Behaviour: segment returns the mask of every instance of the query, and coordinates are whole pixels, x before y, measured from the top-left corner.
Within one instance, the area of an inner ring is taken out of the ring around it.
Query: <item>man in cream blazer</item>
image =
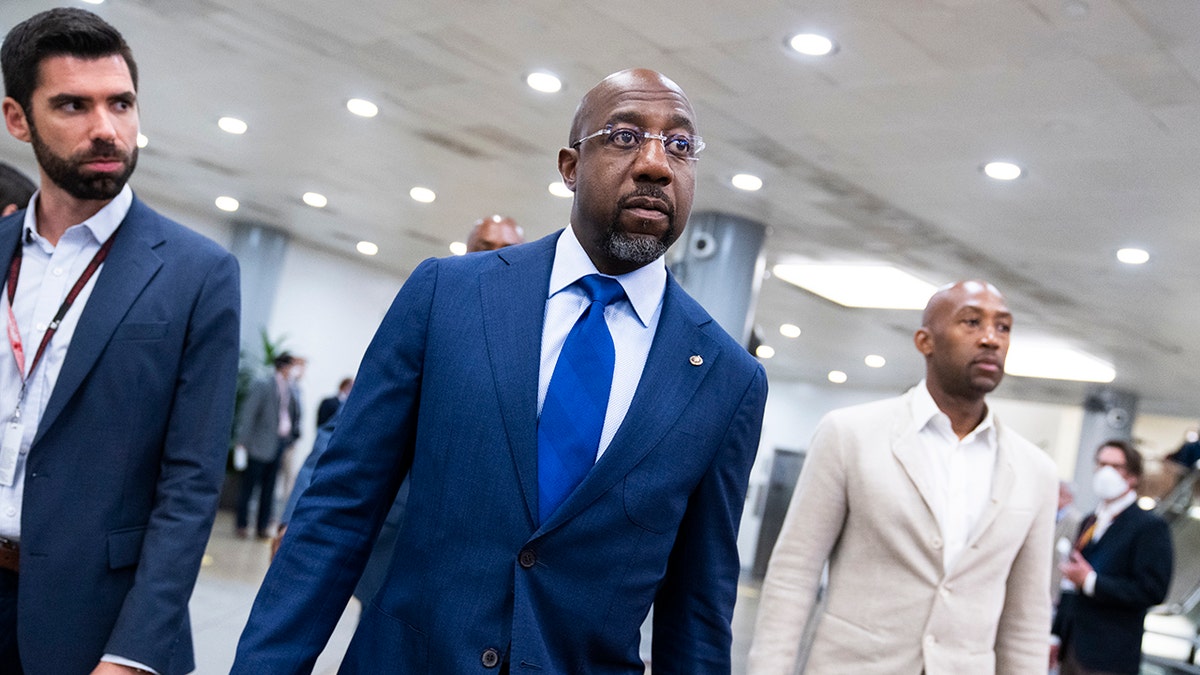
[[[941,289],[931,299],[913,341],[927,363],[926,379],[901,397],[833,411],[819,424],[764,581],[749,667],[750,675],[793,674],[826,561],[829,565],[828,604],[818,623],[805,672],[809,675],[852,673],[859,675],[1025,675],[1046,671],[1050,617],[1049,582],[1056,497],[1056,470],[1045,453],[1003,425],[992,415],[983,398],[1001,381],[1012,319],[1001,294],[987,282],[966,281]]]

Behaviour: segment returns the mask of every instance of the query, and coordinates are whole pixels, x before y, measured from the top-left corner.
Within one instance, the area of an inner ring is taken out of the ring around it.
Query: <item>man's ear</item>
[[[563,148],[559,150],[558,159],[558,167],[565,186],[574,193],[576,182],[576,171],[578,159],[578,150],[570,148]]]
[[[919,352],[928,357],[933,351],[933,336],[926,328],[922,327],[916,331],[913,338],[914,344]]]
[[[24,142],[30,142],[31,138],[30,127],[23,108],[16,100],[11,97],[5,97],[2,103],[2,110],[6,126],[10,134],[15,138]]]

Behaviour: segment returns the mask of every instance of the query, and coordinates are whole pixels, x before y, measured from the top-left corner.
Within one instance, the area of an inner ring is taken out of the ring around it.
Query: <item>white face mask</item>
[[[1122,495],[1130,489],[1128,482],[1116,469],[1110,466],[1104,466],[1094,473],[1093,480],[1093,490],[1097,497],[1106,501],[1110,501]]]

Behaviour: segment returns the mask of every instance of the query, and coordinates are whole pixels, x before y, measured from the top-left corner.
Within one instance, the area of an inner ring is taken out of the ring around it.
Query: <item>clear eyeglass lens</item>
[[[651,138],[661,141],[669,154],[675,157],[685,159],[695,159],[697,145],[689,136],[681,135],[664,136],[627,128],[616,128],[607,130],[607,143],[619,149],[630,150],[638,148],[646,139]]]

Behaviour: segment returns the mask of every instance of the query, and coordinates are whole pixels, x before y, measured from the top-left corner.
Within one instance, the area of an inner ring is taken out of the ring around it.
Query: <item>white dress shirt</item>
[[[23,254],[13,308],[25,354],[25,368],[31,367],[44,333],[69,292],[104,242],[113,234],[128,212],[134,196],[127,184],[123,191],[88,220],[67,229],[55,246],[38,234],[35,208],[41,192],[34,195],[25,214],[21,239]],[[84,287],[59,325],[35,371],[29,377],[25,399],[21,405],[21,421],[24,426],[13,486],[0,486],[0,536],[14,540],[20,540],[20,522],[26,458],[51,395],[80,316],[103,269],[103,263]],[[17,407],[22,379],[5,331],[4,346],[0,350],[0,422],[7,423]],[[6,330],[9,319],[7,281],[5,277],[0,295],[0,319]]]
[[[597,455],[597,460],[607,448],[628,411],[638,384],[659,322],[667,277],[665,263],[662,257],[632,272],[614,277],[625,291],[626,298],[615,302],[605,308],[605,319],[614,342],[615,364],[612,385]],[[573,284],[582,277],[599,273],[578,241],[571,227],[567,227],[558,239],[550,280],[542,335],[538,401],[539,417],[557,360],[568,334],[589,303],[588,296],[582,288]]]
[[[922,380],[911,399],[918,439],[928,454],[931,484],[933,488],[931,507],[939,523],[944,541],[943,558],[944,571],[949,572],[966,545],[990,498],[997,454],[996,430],[990,408],[978,426],[960,440],[953,430],[949,417],[938,408],[928,390],[926,381]]]

